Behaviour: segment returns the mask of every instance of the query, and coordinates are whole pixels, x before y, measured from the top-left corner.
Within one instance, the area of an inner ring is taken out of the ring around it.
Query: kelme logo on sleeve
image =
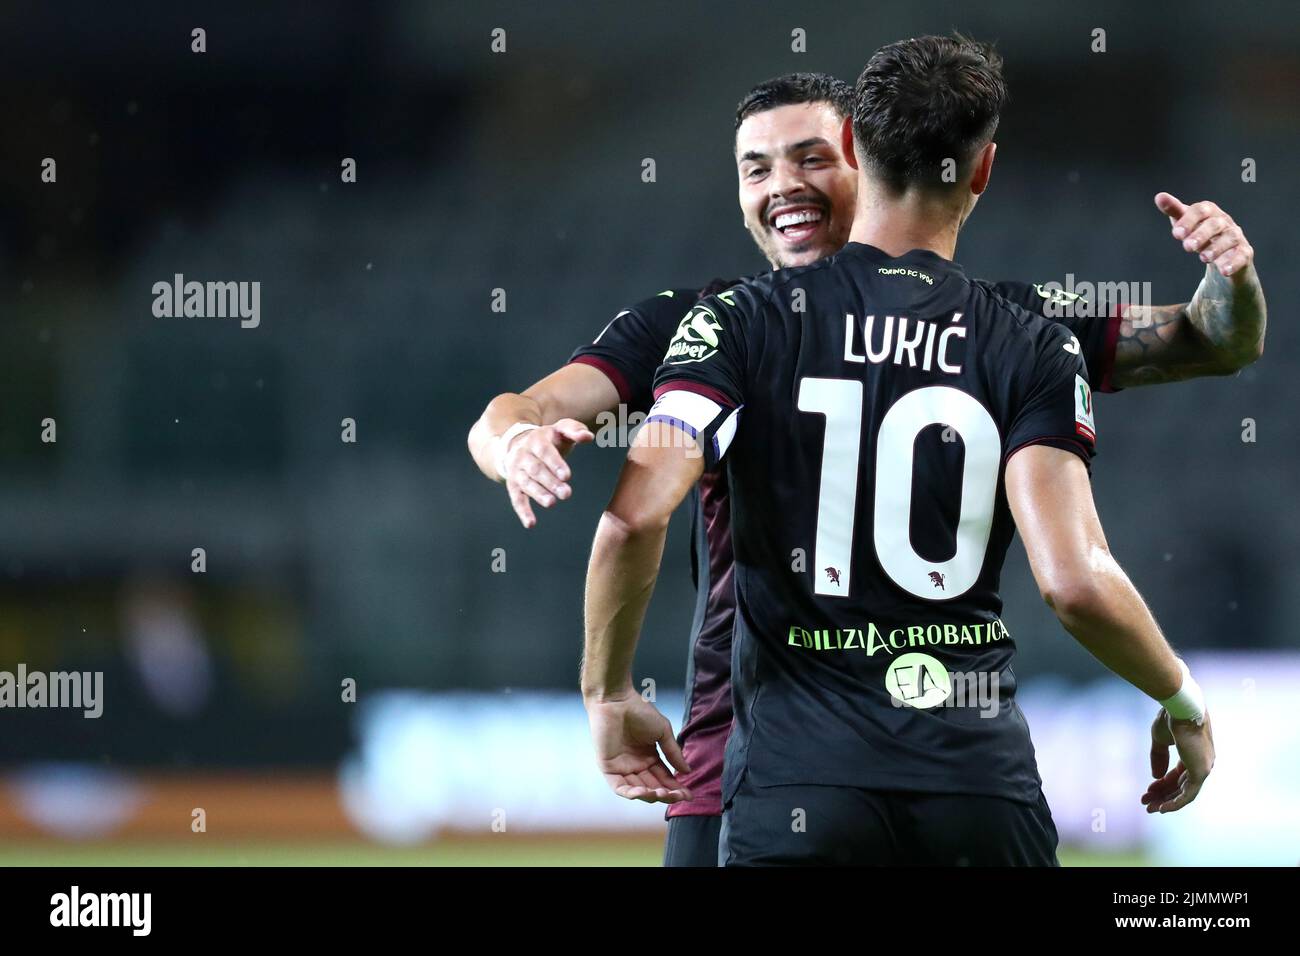
[[[1055,305],[1062,306],[1070,305],[1085,297],[1080,293],[1067,291],[1058,284],[1050,281],[1046,285],[1034,282],[1033,287],[1039,296]]]
[[[718,333],[723,329],[715,314],[706,306],[698,305],[682,319],[665,356],[665,364],[685,364],[704,361],[716,353],[719,343]]]

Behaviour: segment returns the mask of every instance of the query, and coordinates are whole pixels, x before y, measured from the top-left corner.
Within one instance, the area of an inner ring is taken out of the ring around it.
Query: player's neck
[[[933,197],[911,190],[900,195],[890,194],[879,188],[860,184],[854,223],[848,241],[869,244],[896,258],[914,249],[926,249],[948,260],[953,259],[964,211],[953,206],[952,200],[945,197]]]

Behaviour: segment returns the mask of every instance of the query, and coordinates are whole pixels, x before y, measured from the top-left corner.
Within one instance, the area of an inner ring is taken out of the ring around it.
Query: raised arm
[[[1006,467],[1006,494],[1042,596],[1065,628],[1107,667],[1161,704],[1154,726],[1151,759],[1153,780],[1142,800],[1149,812],[1171,812],[1193,801],[1213,766],[1214,752],[1209,722],[1199,688],[1167,643],[1147,606],[1109,551],[1095,508],[1086,467],[1078,455],[1056,448],[1036,444],[1014,453]],[[1169,772],[1168,746],[1176,745],[1181,761]]]
[[[1164,383],[1204,376],[1233,374],[1262,355],[1267,317],[1264,295],[1254,264],[1254,251],[1239,225],[1214,202],[1204,201],[1187,205],[1164,191],[1155,197],[1156,206],[1169,217],[1173,237],[1206,265],[1205,274],[1189,303],[1165,306],[1127,306],[1121,316],[1113,376],[1115,384],[1125,387]]]
[[[611,788],[622,797],[650,802],[676,802],[690,798],[689,792],[680,787],[656,751],[659,746],[674,769],[687,770],[669,721],[634,689],[631,670],[637,641],[657,576],[670,517],[703,472],[703,458],[698,446],[677,427],[650,421],[639,431],[612,498],[598,525],[588,570],[585,605],[585,639],[581,683],[599,766]]]
[[[594,440],[590,428],[601,414],[626,405],[629,411],[646,409],[651,403],[651,383],[684,313],[696,299],[696,292],[689,288],[667,289],[618,312],[590,342],[577,349],[568,363],[520,394],[508,393],[495,397],[470,432],[468,445],[478,467],[489,479],[506,482],[512,506],[526,529],[535,526],[534,503],[547,508],[571,496],[570,469],[563,458],[575,444]]]
[[[537,524],[530,502],[548,507],[571,496],[570,470],[564,458],[575,445],[591,441],[594,437],[588,428],[600,413],[618,407],[619,391],[603,372],[587,364],[568,364],[547,376],[521,394],[504,393],[493,398],[469,432],[468,448],[480,470],[488,478],[506,484],[511,504],[525,529]]]

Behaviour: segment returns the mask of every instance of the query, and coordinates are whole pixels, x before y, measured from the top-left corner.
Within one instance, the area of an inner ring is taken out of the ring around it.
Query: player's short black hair
[[[736,132],[747,117],[782,106],[824,102],[829,103],[842,118],[852,115],[854,102],[853,88],[845,82],[829,74],[810,72],[794,72],[775,77],[758,84],[746,93],[737,106],[735,124]]]
[[[965,174],[974,155],[993,138],[1007,94],[1001,59],[992,46],[956,34],[952,37],[926,36],[892,43],[879,49],[871,58],[858,79],[854,94],[853,131],[860,160],[873,175],[899,191],[915,184],[924,188],[943,188],[942,167],[945,159],[954,159],[960,176]]]

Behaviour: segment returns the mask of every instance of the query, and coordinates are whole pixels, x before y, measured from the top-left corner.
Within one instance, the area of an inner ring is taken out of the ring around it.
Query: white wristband
[[[504,481],[507,477],[505,471],[505,459],[511,443],[515,437],[524,432],[541,427],[535,424],[521,421],[510,426],[497,440],[494,457],[497,472]]]
[[[1203,692],[1191,674],[1187,665],[1179,658],[1178,663],[1183,677],[1181,686],[1173,696],[1159,702],[1172,718],[1180,720],[1190,720],[1201,726],[1204,722],[1205,704]]]

